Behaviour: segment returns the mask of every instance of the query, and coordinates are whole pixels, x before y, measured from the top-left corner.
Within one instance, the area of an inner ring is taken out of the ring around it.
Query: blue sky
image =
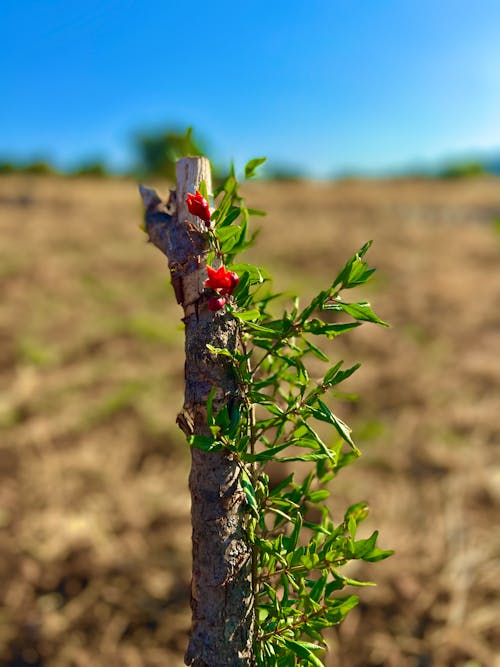
[[[267,155],[277,165],[301,165],[313,175],[324,176],[349,169],[389,169],[471,150],[500,148],[500,0],[250,0],[244,1],[94,0],[0,0],[0,157],[48,157],[61,166],[70,166],[85,159],[104,158],[117,167],[124,167],[132,158],[132,135],[138,130],[191,125],[206,139],[219,163],[233,158],[240,164],[253,156]]]

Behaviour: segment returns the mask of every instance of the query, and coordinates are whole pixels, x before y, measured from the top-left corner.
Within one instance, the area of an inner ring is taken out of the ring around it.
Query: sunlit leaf
[[[265,156],[260,158],[255,158],[251,160],[245,165],[245,169],[244,171],[246,179],[252,178],[255,174],[256,169],[261,165],[266,162],[267,158]]]
[[[328,303],[323,306],[323,310],[333,310],[345,312],[355,319],[357,320],[366,321],[377,323],[387,327],[389,326],[389,324],[380,319],[373,311],[368,302],[350,303],[345,303],[340,301],[336,301],[332,303]]]

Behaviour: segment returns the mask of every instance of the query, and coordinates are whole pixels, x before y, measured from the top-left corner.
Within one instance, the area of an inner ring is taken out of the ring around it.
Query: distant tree
[[[15,173],[18,169],[15,164],[9,161],[3,160],[1,161],[0,162],[0,175],[9,174]]]
[[[479,176],[486,174],[487,172],[483,164],[479,162],[462,162],[460,163],[450,164],[439,173],[439,177],[445,179],[450,179],[467,178]]]
[[[56,169],[52,165],[46,161],[39,160],[27,163],[17,169],[21,173],[37,175],[53,175],[58,173]]]
[[[50,175],[59,173],[48,161],[37,160],[32,162],[26,162],[20,163],[16,161],[2,160],[0,163],[0,174],[9,174],[20,173],[38,175]]]
[[[205,152],[199,142],[192,137],[192,130],[190,126],[184,134],[174,129],[169,129],[158,132],[141,134],[136,137],[135,142],[139,161],[137,170],[141,176],[161,177],[171,181],[176,180],[175,167],[176,161],[184,156],[204,156]]]
[[[92,161],[83,163],[75,168],[71,171],[70,175],[75,177],[86,176],[94,177],[98,178],[102,178],[106,177],[110,175],[109,171],[104,163],[100,161]]]

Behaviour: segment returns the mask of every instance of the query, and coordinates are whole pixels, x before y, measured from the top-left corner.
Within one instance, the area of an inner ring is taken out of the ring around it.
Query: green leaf
[[[354,544],[354,557],[360,559],[364,559],[364,557],[372,553],[372,552],[375,547],[378,536],[378,531],[374,531],[369,538],[357,540]]]
[[[270,413],[276,416],[280,417],[284,416],[286,419],[286,415],[283,411],[279,406],[270,401],[266,401],[268,402],[263,402],[259,403],[264,406]]]
[[[295,520],[295,524],[292,532],[290,536],[285,536],[283,539],[283,544],[287,552],[290,553],[294,551],[297,545],[297,544],[302,526],[302,517],[299,513]]]
[[[305,341],[308,351],[309,351],[315,356],[321,360],[326,362],[330,361],[327,355],[318,347],[311,342],[307,340]]]
[[[208,203],[209,201],[209,195],[207,187],[207,184],[205,180],[202,180],[199,184],[198,189],[201,194],[206,200]]]
[[[263,217],[267,216],[267,212],[262,210],[252,208],[248,208],[247,210],[249,215],[252,216],[258,216]]]
[[[192,435],[189,439],[189,444],[194,447],[201,450],[206,451],[217,451],[223,449],[223,444],[211,437],[200,435]]]
[[[255,320],[260,318],[260,312],[256,309],[245,311],[240,312],[236,311],[232,312],[233,316],[242,321],[248,321]]]
[[[224,432],[229,425],[230,421],[228,407],[225,403],[218,412],[215,418],[215,424],[220,427]]]
[[[323,460],[327,459],[331,460],[331,455],[327,452],[321,451],[323,452],[313,452],[305,454],[298,454],[293,456],[283,457],[276,457],[272,459],[278,462],[293,462],[300,461],[311,462]]]
[[[244,455],[244,460],[250,462],[262,462],[270,460],[274,460],[276,455],[285,449],[290,446],[289,441],[278,446],[266,449],[261,452],[257,454],[249,454]]]
[[[223,220],[219,224],[217,230],[217,235],[219,239],[222,229],[230,225],[236,219],[237,219],[241,212],[241,209],[238,207],[230,207],[229,211]]]
[[[315,318],[304,323],[303,327],[303,331],[317,335],[323,335],[330,339],[345,332],[360,326],[359,322],[336,324],[327,323]]]
[[[376,548],[367,556],[363,557],[363,560],[367,562],[377,562],[384,559],[388,558],[394,554],[394,550],[384,550]]]
[[[247,322],[246,327],[248,330],[257,332],[260,335],[253,337],[253,342],[254,346],[262,347],[265,349],[272,349],[265,343],[265,339],[274,340],[278,338],[275,330],[252,322]]]
[[[237,263],[231,265],[227,267],[228,270],[236,272],[241,278],[244,273],[249,273],[250,284],[260,284],[269,279],[270,277],[267,271],[266,272],[263,268],[252,265],[243,263]]]
[[[237,287],[233,293],[233,297],[237,300],[238,305],[243,306],[247,301],[249,293],[250,275],[246,272],[239,276],[239,281]]]
[[[309,596],[313,601],[318,602],[321,598],[324,592],[327,581],[328,576],[328,572],[324,571],[321,576],[314,584],[310,591]]]
[[[350,303],[345,303],[340,301],[336,301],[333,303],[328,303],[323,305],[323,310],[329,310],[342,311],[348,314],[356,320],[367,321],[377,323],[387,327],[389,327],[388,323],[380,319],[373,311],[368,302]]]
[[[308,494],[308,500],[312,503],[317,503],[323,500],[324,500],[330,496],[330,492],[326,489],[319,489],[314,491],[313,491]]]
[[[246,179],[252,178],[255,174],[256,169],[261,165],[266,162],[267,158],[265,156],[260,158],[255,158],[251,160],[245,165],[245,169],[244,171]]]
[[[341,361],[330,369],[325,375],[323,379],[323,384],[330,387],[339,384],[352,375],[362,364],[358,363],[348,369],[344,370],[339,370],[343,362]]]
[[[233,225],[233,226],[224,228],[224,232],[231,232],[230,234],[226,234],[225,240],[221,242],[221,252],[225,254],[231,253],[232,250],[234,255],[235,253],[234,248],[240,243],[241,235],[243,230],[238,226]]]
[[[324,402],[317,398],[319,409],[311,408],[312,414],[319,420],[332,424],[339,434],[353,449],[358,450],[351,436],[351,430],[349,426],[339,418],[335,416]]]
[[[333,451],[327,447],[320,437],[312,427],[306,422],[302,424],[307,431],[310,437],[302,438],[298,438],[298,445],[301,441],[305,441],[307,444],[312,439],[314,443],[318,445],[320,449],[330,460],[335,461],[335,455]],[[312,413],[313,408],[309,408]]]
[[[309,642],[293,640],[286,638],[282,639],[284,645],[292,651],[296,655],[307,660],[307,662],[315,667],[324,667],[323,662],[317,657],[313,651],[323,651],[323,648]]]
[[[340,623],[343,620],[350,610],[358,604],[359,600],[357,596],[352,595],[345,598],[341,598],[335,599],[329,604],[325,614],[328,620],[332,625]],[[325,600],[326,598],[326,590],[325,592]]]
[[[215,347],[210,344],[206,344],[207,349],[213,354],[218,355],[226,356],[232,359],[234,359],[233,355],[227,350],[228,349]]]
[[[348,508],[344,516],[344,522],[348,522],[350,518],[353,518],[356,524],[357,525],[363,521],[367,517],[369,513],[369,508],[366,502],[360,502],[352,505]]]
[[[361,581],[347,577],[342,576],[337,574],[345,586],[346,585],[350,585],[360,587],[372,587],[377,585],[373,582],[367,581]]]
[[[257,499],[255,494],[255,490],[247,473],[244,469],[242,469],[240,478],[242,487],[245,493],[247,503],[258,519],[259,517],[259,509]]]
[[[210,427],[214,422],[213,411],[213,402],[217,388],[216,387],[212,387],[207,398],[207,423]]]
[[[226,241],[230,240],[234,237],[238,237],[241,231],[240,227],[236,225],[232,225],[234,226],[224,227],[217,231],[217,236],[222,246]]]
[[[362,261],[362,259],[374,241],[369,241],[352,257],[348,261],[341,271],[334,280],[332,287],[334,288],[339,285],[343,288],[350,288],[363,283],[374,273],[375,269],[368,269],[366,263]]]

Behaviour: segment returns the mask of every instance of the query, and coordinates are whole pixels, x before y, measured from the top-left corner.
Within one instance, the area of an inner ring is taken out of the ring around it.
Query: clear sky
[[[303,165],[312,175],[325,176],[342,170],[391,168],[473,149],[500,148],[500,0],[211,0],[0,0],[0,157],[48,157],[61,166],[70,166],[84,159],[102,157],[118,168],[130,162],[133,131],[173,125],[193,125],[196,133],[206,138],[216,158],[222,162],[234,158],[238,163],[263,154],[281,165]]]

